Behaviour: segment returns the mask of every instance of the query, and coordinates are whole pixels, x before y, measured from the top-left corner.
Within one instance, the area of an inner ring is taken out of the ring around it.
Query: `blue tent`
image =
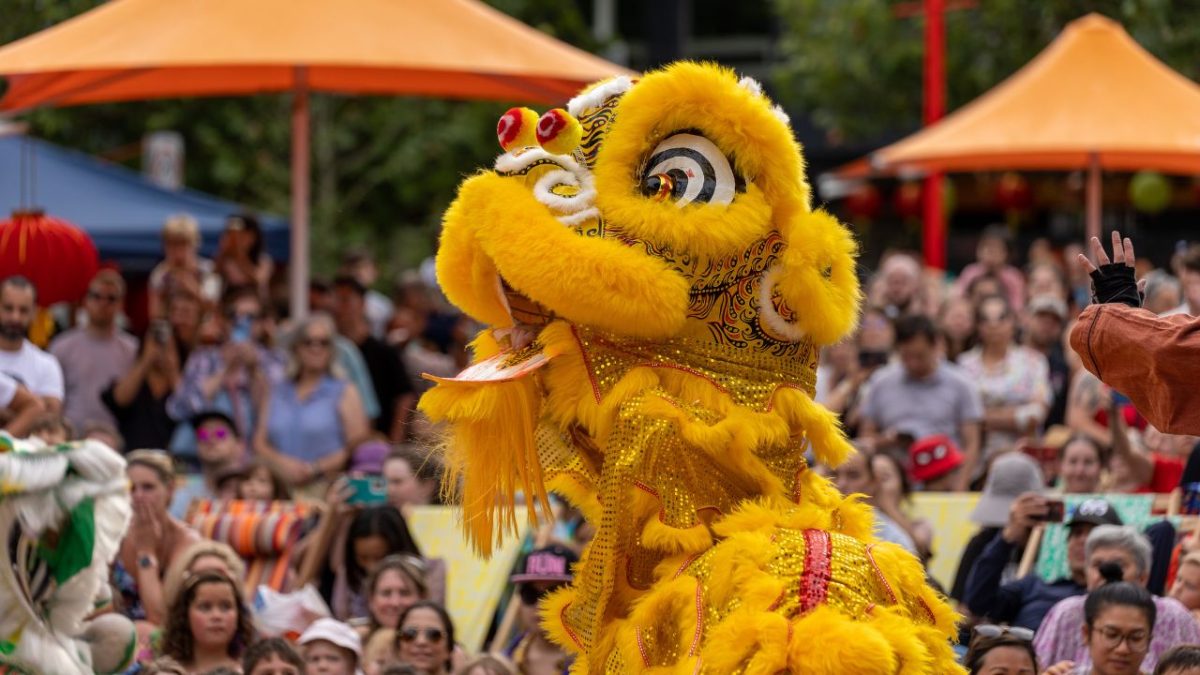
[[[40,208],[49,214],[63,218],[85,230],[94,240],[102,260],[115,260],[127,271],[148,271],[162,256],[161,228],[169,214],[188,213],[198,221],[202,238],[202,255],[213,256],[226,216],[245,210],[242,206],[193,190],[170,190],[155,186],[135,171],[27,136],[14,135],[0,138],[0,218],[21,206],[22,174],[22,154],[26,155],[26,187],[35,182],[37,191],[25,206]],[[260,217],[268,252],[276,262],[285,262],[288,256],[288,221],[278,217]]]

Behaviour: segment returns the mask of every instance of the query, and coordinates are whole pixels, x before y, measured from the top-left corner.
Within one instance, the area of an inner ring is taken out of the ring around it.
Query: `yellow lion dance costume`
[[[812,209],[801,154],[783,114],[753,82],[711,65],[680,63],[633,81],[622,77],[595,85],[541,118],[527,108],[508,111],[497,127],[504,153],[494,168],[466,180],[445,219],[437,265],[439,281],[451,301],[489,327],[474,342],[476,362],[456,379],[440,380],[420,406],[433,419],[449,422],[448,484],[460,491],[466,534],[484,556],[514,524],[518,494],[548,514],[546,486],[574,502],[597,529],[570,586],[547,598],[541,615],[552,636],[577,655],[573,673],[959,673],[950,642],[957,616],[925,582],[919,562],[895,545],[874,541],[872,512],[806,467],[805,451],[834,466],[852,452],[833,415],[812,400],[819,347],[840,339],[854,326],[860,295],[855,272],[856,243],[834,217]]]

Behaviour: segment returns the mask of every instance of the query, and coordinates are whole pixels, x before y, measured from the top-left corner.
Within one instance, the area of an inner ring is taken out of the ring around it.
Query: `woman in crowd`
[[[453,671],[452,655],[455,647],[454,626],[446,610],[439,604],[429,601],[420,601],[409,607],[401,616],[397,633],[396,652],[400,661],[412,667],[424,675],[447,675]]]
[[[879,539],[897,544],[914,555],[918,554],[916,546],[906,527],[895,519],[902,518],[907,525],[907,520],[899,510],[898,504],[893,508],[890,504],[886,510],[881,505],[878,478],[873,469],[874,451],[866,441],[855,441],[857,452],[834,470],[834,480],[839,490],[846,495],[861,494],[866,496],[873,509],[876,535]]]
[[[298,487],[310,484],[323,476],[334,475],[345,467],[350,450],[358,440],[367,436],[369,427],[357,390],[333,371],[332,347],[335,331],[333,321],[326,315],[314,315],[301,323],[291,348],[292,358],[287,378],[273,386],[269,396],[263,404],[254,437],[254,446],[259,455],[277,467],[287,480]]]
[[[1153,597],[1144,587],[1120,580],[1122,576],[1120,566],[1107,564],[1101,570],[1108,583],[1090,592],[1084,604],[1085,621],[1082,635],[1092,664],[1077,664],[1067,661],[1057,663],[1046,670],[1046,675],[1138,675],[1148,652],[1156,619],[1157,610]]]
[[[1037,666],[1036,655],[1031,643],[1033,632],[1026,628],[989,625],[981,625],[976,627],[963,663],[971,675],[1037,675]]]
[[[1043,354],[1015,343],[1015,319],[1007,300],[1001,296],[991,296],[982,300],[977,307],[976,318],[979,345],[960,356],[959,364],[972,380],[978,383],[985,408],[984,429],[984,457],[988,458],[999,452],[1012,449],[1019,437],[1036,433],[1045,419],[1050,407],[1052,393],[1047,359]]]
[[[1099,488],[1103,470],[1106,464],[1107,453],[1092,437],[1080,434],[1074,434],[1063,447],[1060,468],[1062,491],[1067,494],[1095,494]]]
[[[974,310],[970,301],[965,298],[952,298],[942,306],[937,319],[938,328],[942,338],[946,360],[953,362],[957,362],[960,356],[975,346],[975,328]]]
[[[438,498],[442,473],[441,461],[429,451],[422,451],[418,445],[403,444],[394,447],[384,461],[382,473],[386,482],[387,502],[403,512],[412,507],[440,503]]]
[[[339,621],[328,618],[321,618],[312,623],[299,638],[298,643],[302,651],[305,664],[305,675],[355,675],[358,671],[362,659],[362,646],[358,634],[349,626]]]
[[[263,235],[257,219],[245,213],[227,218],[226,227],[221,237],[215,263],[215,267],[226,288],[241,286],[255,286],[258,290],[260,297],[268,297],[269,285],[274,268],[273,262],[265,250]]]
[[[905,510],[911,506],[912,491],[908,476],[901,462],[894,454],[887,452],[876,452],[871,459],[871,466],[876,479],[877,489],[877,496],[875,500],[886,514],[903,527],[912,539],[916,548],[918,557],[926,565],[932,557],[933,529],[929,521],[923,518],[914,519]]]
[[[1200,551],[1192,551],[1184,554],[1179,563],[1175,578],[1170,589],[1169,596],[1180,602],[1200,622]]]
[[[167,598],[164,594],[163,575],[175,558],[200,539],[198,535],[184,523],[171,517],[168,511],[172,499],[175,482],[175,473],[170,457],[164,452],[156,450],[137,450],[127,455],[127,474],[130,484],[133,517],[114,563],[112,573],[113,583],[122,596],[122,612],[131,619],[146,621],[154,625],[162,625],[166,618]]]
[[[163,581],[164,598],[174,598],[185,580],[196,574],[204,572],[217,572],[241,584],[245,577],[245,563],[227,544],[205,539],[191,544],[171,562],[166,571]]]
[[[219,572],[205,571],[186,579],[179,593],[172,601],[162,638],[162,653],[179,661],[190,673],[198,675],[223,666],[239,671],[241,654],[254,639],[254,631],[249,611],[245,606],[239,584]]]
[[[235,493],[237,499],[263,501],[286,501],[292,499],[292,488],[270,465],[257,460],[251,460],[241,469],[240,476],[237,481]]]
[[[305,666],[302,659],[288,641],[278,637],[262,639],[250,646],[245,652],[242,662],[242,671],[244,675],[304,675]]]
[[[102,392],[101,400],[117,421],[119,431],[130,448],[168,448],[177,424],[166,412],[166,401],[181,381],[181,365],[174,337],[166,324],[155,322],[141,344],[141,352],[134,366]]]
[[[368,616],[367,600],[363,593],[363,585],[369,571],[385,558],[392,555],[405,554],[420,558],[421,554],[400,512],[390,505],[365,508],[354,516],[346,533],[343,546],[333,546],[335,553],[329,561],[332,583],[329,595],[334,616],[347,618]]]
[[[365,641],[379,629],[396,629],[399,623],[399,617],[409,607],[419,601],[429,599],[427,582],[425,578],[426,568],[424,561],[412,555],[389,555],[373,567],[364,587],[366,597],[369,623],[359,631]]]

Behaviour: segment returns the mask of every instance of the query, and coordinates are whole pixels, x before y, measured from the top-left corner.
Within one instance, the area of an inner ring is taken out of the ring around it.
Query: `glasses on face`
[[[117,294],[104,293],[97,291],[89,291],[87,294],[87,298],[93,300],[102,301],[106,303],[115,303],[120,300],[120,296],[116,295]]]
[[[196,432],[196,439],[201,442],[212,441],[218,441],[226,439],[231,435],[230,431],[224,428],[220,428],[211,430],[199,429]]]
[[[1092,634],[1099,636],[1099,640],[1103,646],[1109,649],[1117,649],[1122,642],[1126,643],[1132,651],[1141,652],[1147,650],[1150,640],[1150,632],[1138,630],[1125,633],[1112,626],[1093,627]]]
[[[440,643],[445,637],[445,632],[439,628],[427,628],[421,629],[410,627],[401,630],[399,637],[402,642],[414,642],[419,636],[423,635],[426,641],[435,644]]]
[[[305,338],[299,342],[301,346],[308,347],[329,348],[333,341],[329,338]]]
[[[1007,320],[1010,316],[1007,314],[1001,314],[997,315],[984,315],[980,317],[980,323],[985,324],[989,324],[1000,323]]]
[[[975,626],[974,632],[982,637],[993,638],[1000,637],[1004,635],[1008,635],[1022,641],[1032,641],[1035,635],[1034,631],[1023,627],[1003,626],[988,624]]]

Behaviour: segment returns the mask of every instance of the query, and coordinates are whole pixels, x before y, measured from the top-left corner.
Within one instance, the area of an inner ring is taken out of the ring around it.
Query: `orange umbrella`
[[[1200,173],[1200,87],[1163,64],[1135,42],[1118,23],[1094,13],[1070,23],[1046,49],[1010,78],[941,121],[871,155],[872,165],[881,170],[965,171],[987,169],[1088,169],[1088,235],[1100,235],[1100,169],[1125,170],[1153,169],[1177,173]]]
[[[84,14],[0,48],[0,74],[9,77],[9,89],[0,104],[4,110],[169,97],[228,95],[286,91],[295,93],[292,121],[292,310],[302,316],[307,286],[308,232],[308,95],[310,91],[554,102],[570,96],[584,84],[629,71],[552,38],[474,0],[112,0]]]

